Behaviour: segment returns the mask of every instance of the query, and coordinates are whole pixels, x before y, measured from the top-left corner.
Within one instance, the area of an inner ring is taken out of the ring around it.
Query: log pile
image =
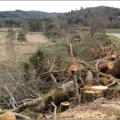
[[[40,75],[50,74],[53,81],[54,81],[55,86],[57,83],[57,87],[44,94],[43,94],[36,98],[31,100],[32,101],[27,101],[13,109],[7,110],[1,110],[0,120],[8,120],[7,116],[9,116],[10,120],[16,120],[16,118],[21,118],[24,120],[33,120],[29,117],[25,116],[20,113],[26,110],[30,110],[31,109],[38,112],[44,113],[45,110],[52,106],[52,112],[53,110],[53,105],[59,107],[57,108],[61,107],[63,109],[68,109],[71,105],[71,104],[75,99],[80,104],[84,103],[86,100],[91,98],[87,97],[89,96],[85,97],[87,95],[91,95],[90,97],[92,98],[92,95],[97,98],[99,96],[106,97],[111,96],[111,90],[113,93],[115,87],[120,84],[120,69],[119,54],[114,50],[112,49],[116,46],[112,45],[106,46],[104,48],[96,52],[97,57],[93,60],[88,62],[74,57],[72,44],[69,43],[68,45],[70,48],[70,54],[72,58],[72,61],[70,66],[61,70],[55,69],[55,60],[53,63],[51,67],[48,72],[42,74]],[[62,72],[64,72],[64,74],[68,74],[68,77],[65,83],[59,84],[59,82],[56,77],[56,73],[58,74]],[[120,89],[117,93],[116,97],[120,97]]]

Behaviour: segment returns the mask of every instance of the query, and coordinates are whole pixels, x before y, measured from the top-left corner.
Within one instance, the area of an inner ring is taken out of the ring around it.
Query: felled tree
[[[17,36],[17,41],[21,43],[23,42],[27,42],[26,36],[24,32],[23,31],[19,31],[18,35]]]

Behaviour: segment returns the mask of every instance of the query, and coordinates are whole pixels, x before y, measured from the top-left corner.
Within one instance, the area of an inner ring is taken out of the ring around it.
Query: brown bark
[[[88,69],[87,74],[85,80],[86,85],[87,84],[91,84],[95,83],[95,78],[94,80],[93,73],[89,70]]]
[[[116,66],[117,67],[113,67],[113,69],[110,69],[106,71],[107,74],[111,74],[113,76],[117,78],[120,78],[120,68]]]

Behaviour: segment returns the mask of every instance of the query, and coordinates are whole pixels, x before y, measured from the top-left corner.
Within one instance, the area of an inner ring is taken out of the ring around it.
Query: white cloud
[[[0,11],[13,10],[19,9],[22,10],[36,10],[40,11],[53,12],[67,12],[71,10],[80,9],[81,7],[85,8],[88,7],[103,6],[108,6],[120,8],[120,1],[0,1]]]

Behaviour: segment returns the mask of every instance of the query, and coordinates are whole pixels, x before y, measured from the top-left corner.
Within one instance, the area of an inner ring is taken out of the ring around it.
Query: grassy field
[[[15,42],[14,45],[16,55],[16,59],[19,61],[26,58],[29,55],[35,51],[38,47],[43,46],[50,43],[48,40],[42,33],[38,32],[29,32],[26,34],[27,42],[20,44],[22,43],[19,43]],[[0,62],[2,63],[9,60],[9,56],[7,52],[6,51],[6,39],[7,33],[6,29],[2,29],[4,30],[0,30]]]
[[[43,48],[43,46],[48,46],[46,47],[45,48],[45,49],[55,55],[56,55],[56,52],[62,54],[67,54],[65,50],[66,49],[63,45],[62,40],[56,40],[61,42],[54,45],[55,46],[51,45],[51,43],[42,33],[38,32],[29,32],[26,34],[27,42],[25,43],[21,43],[23,44],[17,43],[15,43],[15,47],[16,57],[17,61],[21,61],[29,57],[32,53],[36,51],[36,49],[41,48],[39,47]],[[85,32],[81,32],[80,35],[82,40],[79,45],[77,42],[76,49],[77,56],[84,58],[90,58],[92,57],[91,50],[90,51],[92,42],[90,36],[90,35],[88,31],[83,31]],[[0,58],[0,63],[2,63],[10,60],[9,57],[9,56],[6,51],[6,43],[5,45],[7,33],[7,29],[0,29],[0,56],[1,60]],[[120,29],[107,29],[106,32],[113,33],[120,33]],[[111,39],[117,39],[115,38],[111,37],[113,38]],[[89,48],[89,50],[86,49]],[[119,42],[118,43],[119,45]],[[84,54],[85,53],[87,54]]]

